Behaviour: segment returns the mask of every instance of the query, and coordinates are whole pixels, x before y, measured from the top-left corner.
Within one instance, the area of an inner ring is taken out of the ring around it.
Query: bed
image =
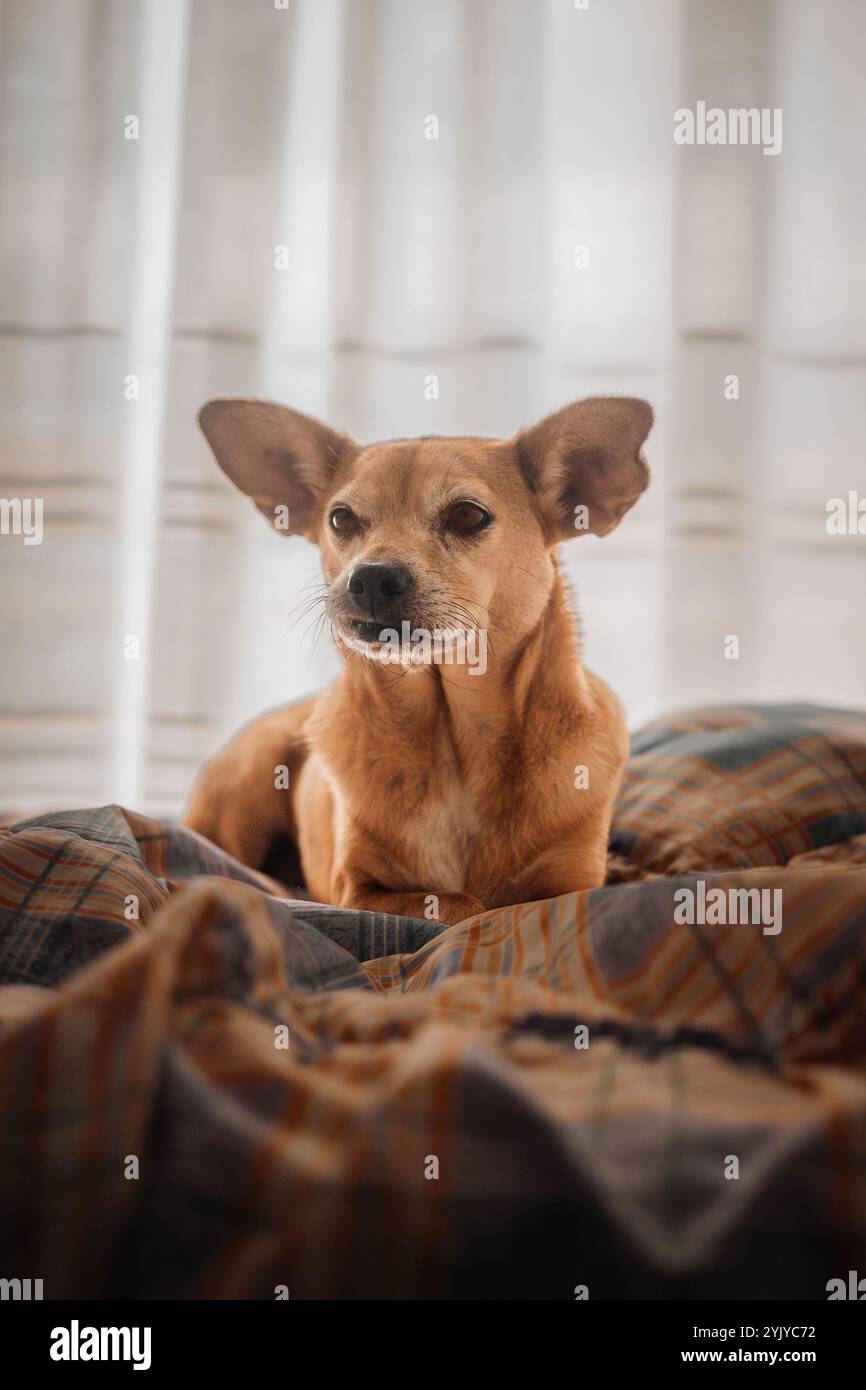
[[[242,866],[190,831],[114,806],[37,816],[0,831],[0,1253],[4,1276],[42,1276],[45,1298],[531,1298],[827,1298],[828,1282],[866,1268],[866,714],[790,705],[698,709],[659,720],[637,733],[614,817],[608,884],[593,891],[488,912],[455,926],[324,907]],[[741,920],[712,920],[711,902],[740,905]],[[742,920],[755,903],[779,905],[773,918]]]

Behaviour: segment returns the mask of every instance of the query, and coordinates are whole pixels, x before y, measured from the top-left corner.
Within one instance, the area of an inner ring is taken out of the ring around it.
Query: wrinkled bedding
[[[0,832],[0,1274],[44,1279],[45,1298],[826,1298],[827,1281],[866,1268],[866,714],[792,706],[702,709],[659,721],[637,734],[616,809],[606,887],[487,913],[456,926],[320,907],[238,864],[193,833],[114,806],[37,817]],[[676,916],[681,889],[781,889],[779,931],[754,922],[684,922]]]

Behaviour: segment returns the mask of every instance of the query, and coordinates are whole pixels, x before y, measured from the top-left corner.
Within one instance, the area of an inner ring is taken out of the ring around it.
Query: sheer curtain
[[[0,783],[4,805],[22,808],[116,800],[155,812],[177,811],[200,759],[246,717],[320,687],[336,668],[336,656],[292,618],[317,561],[306,542],[274,536],[223,480],[195,428],[196,409],[212,395],[267,395],[323,417],[362,440],[418,433],[507,434],[570,399],[597,392],[641,394],[655,405],[650,491],[611,538],[576,540],[562,551],[582,611],[586,658],[620,693],[632,723],[694,701],[801,699],[866,704],[866,536],[827,531],[827,501],[866,493],[866,178],[864,174],[866,9],[861,0],[617,0],[277,0],[6,0],[0,39],[0,246],[2,253],[0,498],[44,499],[43,544],[0,534]],[[770,157],[755,145],[677,145],[674,112],[705,105],[782,110],[782,151]]]

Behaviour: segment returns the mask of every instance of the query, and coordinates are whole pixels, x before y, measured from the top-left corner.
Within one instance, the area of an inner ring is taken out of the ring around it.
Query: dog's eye
[[[445,522],[449,529],[463,535],[475,534],[485,528],[493,519],[491,514],[484,508],[478,504],[470,501],[458,501],[450,505],[445,513]]]
[[[348,506],[338,506],[331,511],[329,518],[329,524],[332,530],[342,537],[348,537],[354,535],[360,530],[360,520]]]

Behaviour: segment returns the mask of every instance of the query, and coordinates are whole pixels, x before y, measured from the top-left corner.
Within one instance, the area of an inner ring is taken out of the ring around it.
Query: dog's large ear
[[[575,402],[520,433],[514,438],[520,467],[538,505],[545,531],[551,542],[568,539],[588,531],[604,536],[614,528],[648,485],[649,471],[640,450],[653,424],[653,409],[643,400],[624,397],[597,397]]]
[[[199,424],[222,470],[255,504],[276,529],[288,534],[305,534],[313,538],[320,501],[341,468],[358,448],[352,441],[312,418],[274,403],[239,399],[220,399],[209,402],[199,413]]]

